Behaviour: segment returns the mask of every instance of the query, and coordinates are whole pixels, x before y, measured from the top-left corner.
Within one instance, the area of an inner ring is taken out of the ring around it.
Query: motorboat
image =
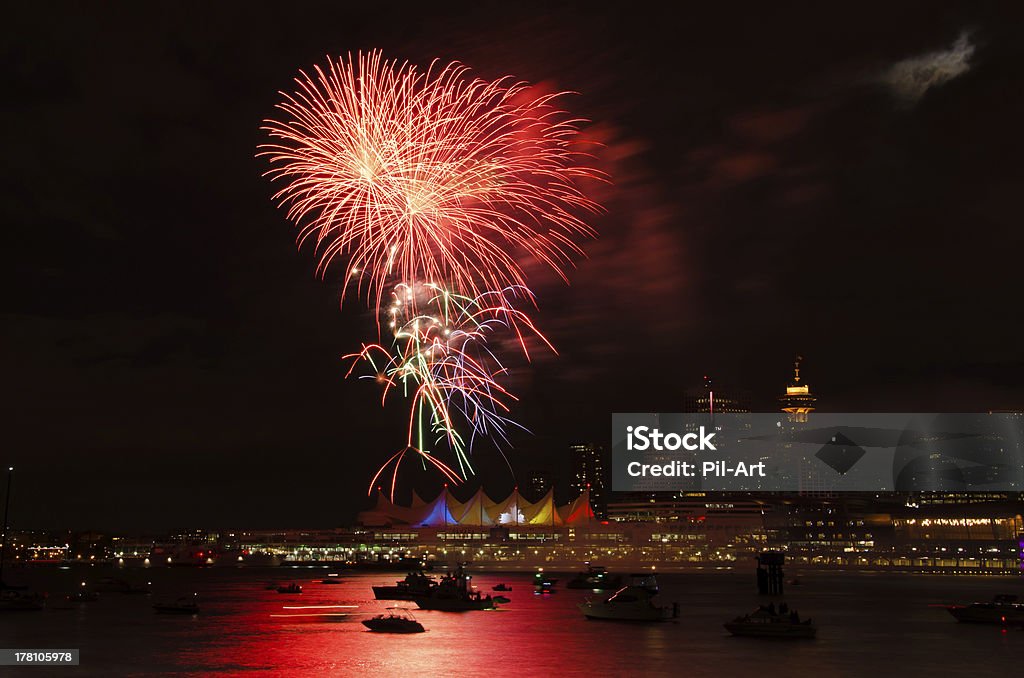
[[[492,591],[499,592],[508,592],[512,591],[512,587],[504,583],[500,583],[492,587]]]
[[[665,606],[656,605],[653,599],[658,594],[658,587],[653,574],[632,575],[631,584],[620,589],[609,597],[597,601],[588,599],[577,606],[588,619],[655,622],[677,618],[679,614],[678,603]]]
[[[769,607],[760,606],[758,610],[725,623],[724,627],[735,636],[768,638],[801,639],[812,639],[816,637],[817,628],[813,624],[811,619],[801,620],[796,611],[775,611],[774,604]]]
[[[490,595],[484,596],[478,591],[472,590],[469,583],[471,579],[460,564],[454,572],[442,578],[440,582],[431,591],[429,595],[415,598],[415,602],[420,609],[429,610],[452,611],[466,611],[495,609],[495,602]]]
[[[302,586],[294,582],[289,584],[285,585],[278,586],[276,590],[281,594],[302,594]]]
[[[97,592],[131,594],[147,594],[151,592],[149,584],[144,585],[136,584],[125,579],[107,577],[102,579],[96,584],[95,589]]]
[[[609,590],[621,589],[622,583],[622,576],[609,573],[605,567],[588,564],[586,572],[577,573],[567,584],[567,588],[574,589]]]
[[[541,567],[534,575],[534,585],[545,585],[553,587],[558,582],[558,578],[553,578],[548,574],[545,573]]]
[[[1007,626],[1014,625],[1024,625],[1024,603],[1018,602],[1017,595],[996,595],[991,602],[983,603],[977,602],[964,606],[950,606],[946,608],[954,618],[961,622],[976,623],[998,624]]]
[[[22,590],[10,588],[2,588],[0,591],[0,611],[27,611],[42,610],[44,606],[45,597],[39,593],[27,590]]]
[[[65,596],[66,602],[71,603],[94,602],[99,599],[99,594],[95,591],[87,588],[86,582],[82,581],[78,590]]]
[[[199,613],[199,607],[194,595],[191,597],[181,597],[174,601],[169,602],[157,603],[152,606],[157,613],[174,614],[185,614],[194,615]]]
[[[403,608],[393,608],[388,613],[376,616],[361,622],[371,631],[385,633],[397,633],[404,634],[425,632],[424,626],[412,616],[411,612]]]
[[[393,586],[372,586],[375,598],[379,600],[414,600],[418,598],[430,595],[439,582],[424,574],[420,569],[408,573],[404,580],[399,581]]]
[[[545,574],[542,568],[534,575],[534,580],[535,594],[552,594],[556,592],[555,586],[558,580]]]

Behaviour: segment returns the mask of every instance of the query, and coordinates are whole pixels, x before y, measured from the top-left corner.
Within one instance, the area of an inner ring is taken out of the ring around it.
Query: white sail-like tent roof
[[[364,526],[407,525],[414,527],[488,527],[498,525],[508,526],[559,527],[565,525],[589,524],[595,520],[587,489],[577,499],[566,505],[556,507],[553,490],[549,490],[538,502],[532,503],[524,499],[516,489],[503,500],[493,502],[481,487],[465,502],[458,501],[445,486],[435,499],[427,502],[414,492],[411,507],[397,506],[378,488],[373,508],[359,513],[358,522]]]
[[[466,526],[491,526],[495,524],[490,514],[490,510],[497,504],[485,494],[481,487],[463,506],[463,510],[459,518],[459,524]]]
[[[595,520],[595,515],[590,505],[589,492],[589,488],[585,488],[578,498],[560,510],[564,523],[568,525],[589,524]]]
[[[518,487],[516,487],[508,498],[501,502],[495,504],[491,509],[490,515],[495,524],[506,525],[528,525],[528,514],[533,510],[533,504],[522,498],[518,491]]]
[[[408,522],[411,526],[420,527],[435,527],[458,526],[458,518],[463,512],[463,504],[454,498],[449,492],[446,485],[441,493],[432,501],[414,509],[410,509],[411,518]]]
[[[554,490],[550,489],[541,500],[532,505],[531,510],[527,517],[528,524],[540,526],[561,526],[563,523],[560,513],[554,502]]]

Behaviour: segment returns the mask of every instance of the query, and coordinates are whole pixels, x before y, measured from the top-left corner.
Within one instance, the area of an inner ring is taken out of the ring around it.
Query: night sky
[[[678,411],[683,395],[710,373],[722,391],[745,391],[757,410],[775,409],[796,352],[823,411],[977,411],[1024,407],[1021,297],[1024,86],[1024,25],[1011,9],[938,9],[932,2],[749,10],[679,5],[670,13],[634,2],[600,14],[589,5],[552,10],[542,3],[299,4],[268,6],[167,3],[158,8],[19,4],[3,20],[3,272],[3,463],[17,466],[12,523],[17,527],[139,529],[341,525],[365,504],[368,478],[404,440],[402,403],[382,409],[374,383],[344,378],[342,355],[358,348],[372,319],[363,300],[339,308],[340,280],[315,278],[311,250],[296,251],[293,226],[273,204],[264,160],[255,158],[261,124],[298,71],[345,53],[375,48],[426,67],[433,58],[462,61],[485,79],[507,75],[578,93],[564,103],[591,122],[584,133],[604,144],[596,162],[614,181],[596,195],[608,211],[592,221],[600,233],[565,285],[549,274],[534,279],[541,307],[535,318],[560,353],[514,369],[515,415],[534,435],[517,435],[509,456],[517,473],[544,466],[566,481],[568,444],[584,439],[606,444],[612,411]],[[477,457],[486,489],[498,496],[515,482],[496,451],[481,447]],[[428,494],[438,481],[410,464],[404,478]]]

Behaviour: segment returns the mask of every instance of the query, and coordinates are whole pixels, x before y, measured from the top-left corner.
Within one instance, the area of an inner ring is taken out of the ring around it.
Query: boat
[[[421,570],[415,570],[408,573],[404,580],[399,581],[393,586],[372,586],[376,600],[414,600],[420,597],[429,596],[439,583]]]
[[[587,619],[654,622],[677,618],[679,613],[678,603],[666,606],[655,605],[653,598],[658,594],[658,586],[653,574],[631,575],[631,584],[623,587],[607,598],[597,601],[589,599],[577,605]]]
[[[13,472],[13,467],[9,467],[5,500],[5,510],[3,519],[2,540],[0,544],[0,611],[26,611],[43,610],[45,598],[42,594],[29,590],[27,586],[15,586],[6,584],[3,578],[4,564],[6,553],[7,538],[10,531],[8,522]]]
[[[499,592],[508,592],[512,591],[512,587],[504,583],[500,583],[492,587],[492,591]]]
[[[724,626],[733,636],[768,638],[797,639],[812,639],[816,637],[817,628],[812,623],[812,619],[801,620],[796,611],[782,612],[776,612],[773,604],[769,607],[760,606],[758,610],[725,623]]]
[[[389,608],[390,612],[361,621],[371,631],[385,633],[397,633],[404,634],[425,632],[424,626],[412,616],[410,611],[404,608]]]
[[[534,576],[534,580],[535,594],[551,594],[555,593],[555,585],[558,581],[556,578],[552,578],[544,573],[543,568],[541,568]]]
[[[302,586],[294,582],[289,584],[285,585],[278,586],[276,590],[280,594],[302,594]]]
[[[588,564],[586,572],[577,573],[567,584],[567,588],[574,589],[609,590],[617,589],[622,587],[622,576],[609,573],[605,567]]]
[[[95,589],[98,592],[110,593],[111,592],[127,594],[147,594],[151,592],[148,581],[146,585],[135,584],[124,579],[106,577],[102,579],[96,584]]]
[[[1018,602],[1018,596],[1004,594],[995,596],[991,602],[983,603],[977,602],[964,606],[950,606],[946,608],[957,621],[969,623],[977,623],[998,624],[1006,626],[1015,625],[1024,625],[1024,603]]]
[[[35,592],[10,588],[5,588],[0,589],[0,611],[27,611],[42,610],[44,606],[45,596]]]
[[[454,611],[467,611],[495,609],[495,603],[490,595],[482,596],[479,591],[471,590],[470,583],[471,577],[465,573],[463,566],[459,565],[454,572],[445,576],[431,591],[429,595],[418,597],[414,599],[418,607],[425,610]]]
[[[93,602],[97,601],[99,598],[99,593],[86,587],[86,582],[82,581],[79,589],[73,593],[69,594],[65,597],[66,602],[70,603]]]
[[[199,613],[199,607],[194,595],[191,597],[181,597],[172,602],[157,603],[152,606],[157,613],[176,614],[185,614],[194,615]]]
[[[534,584],[537,585],[545,584],[553,587],[557,583],[558,579],[557,578],[553,578],[549,575],[544,573],[543,568],[540,568],[534,576]]]

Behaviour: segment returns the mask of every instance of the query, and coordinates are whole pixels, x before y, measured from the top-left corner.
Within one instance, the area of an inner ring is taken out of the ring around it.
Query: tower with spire
[[[815,409],[814,404],[817,399],[811,392],[807,382],[801,383],[800,366],[804,357],[797,355],[794,364],[794,378],[792,384],[786,387],[786,392],[784,396],[780,397],[781,409],[788,414],[791,422],[798,423],[806,422],[810,413]]]

